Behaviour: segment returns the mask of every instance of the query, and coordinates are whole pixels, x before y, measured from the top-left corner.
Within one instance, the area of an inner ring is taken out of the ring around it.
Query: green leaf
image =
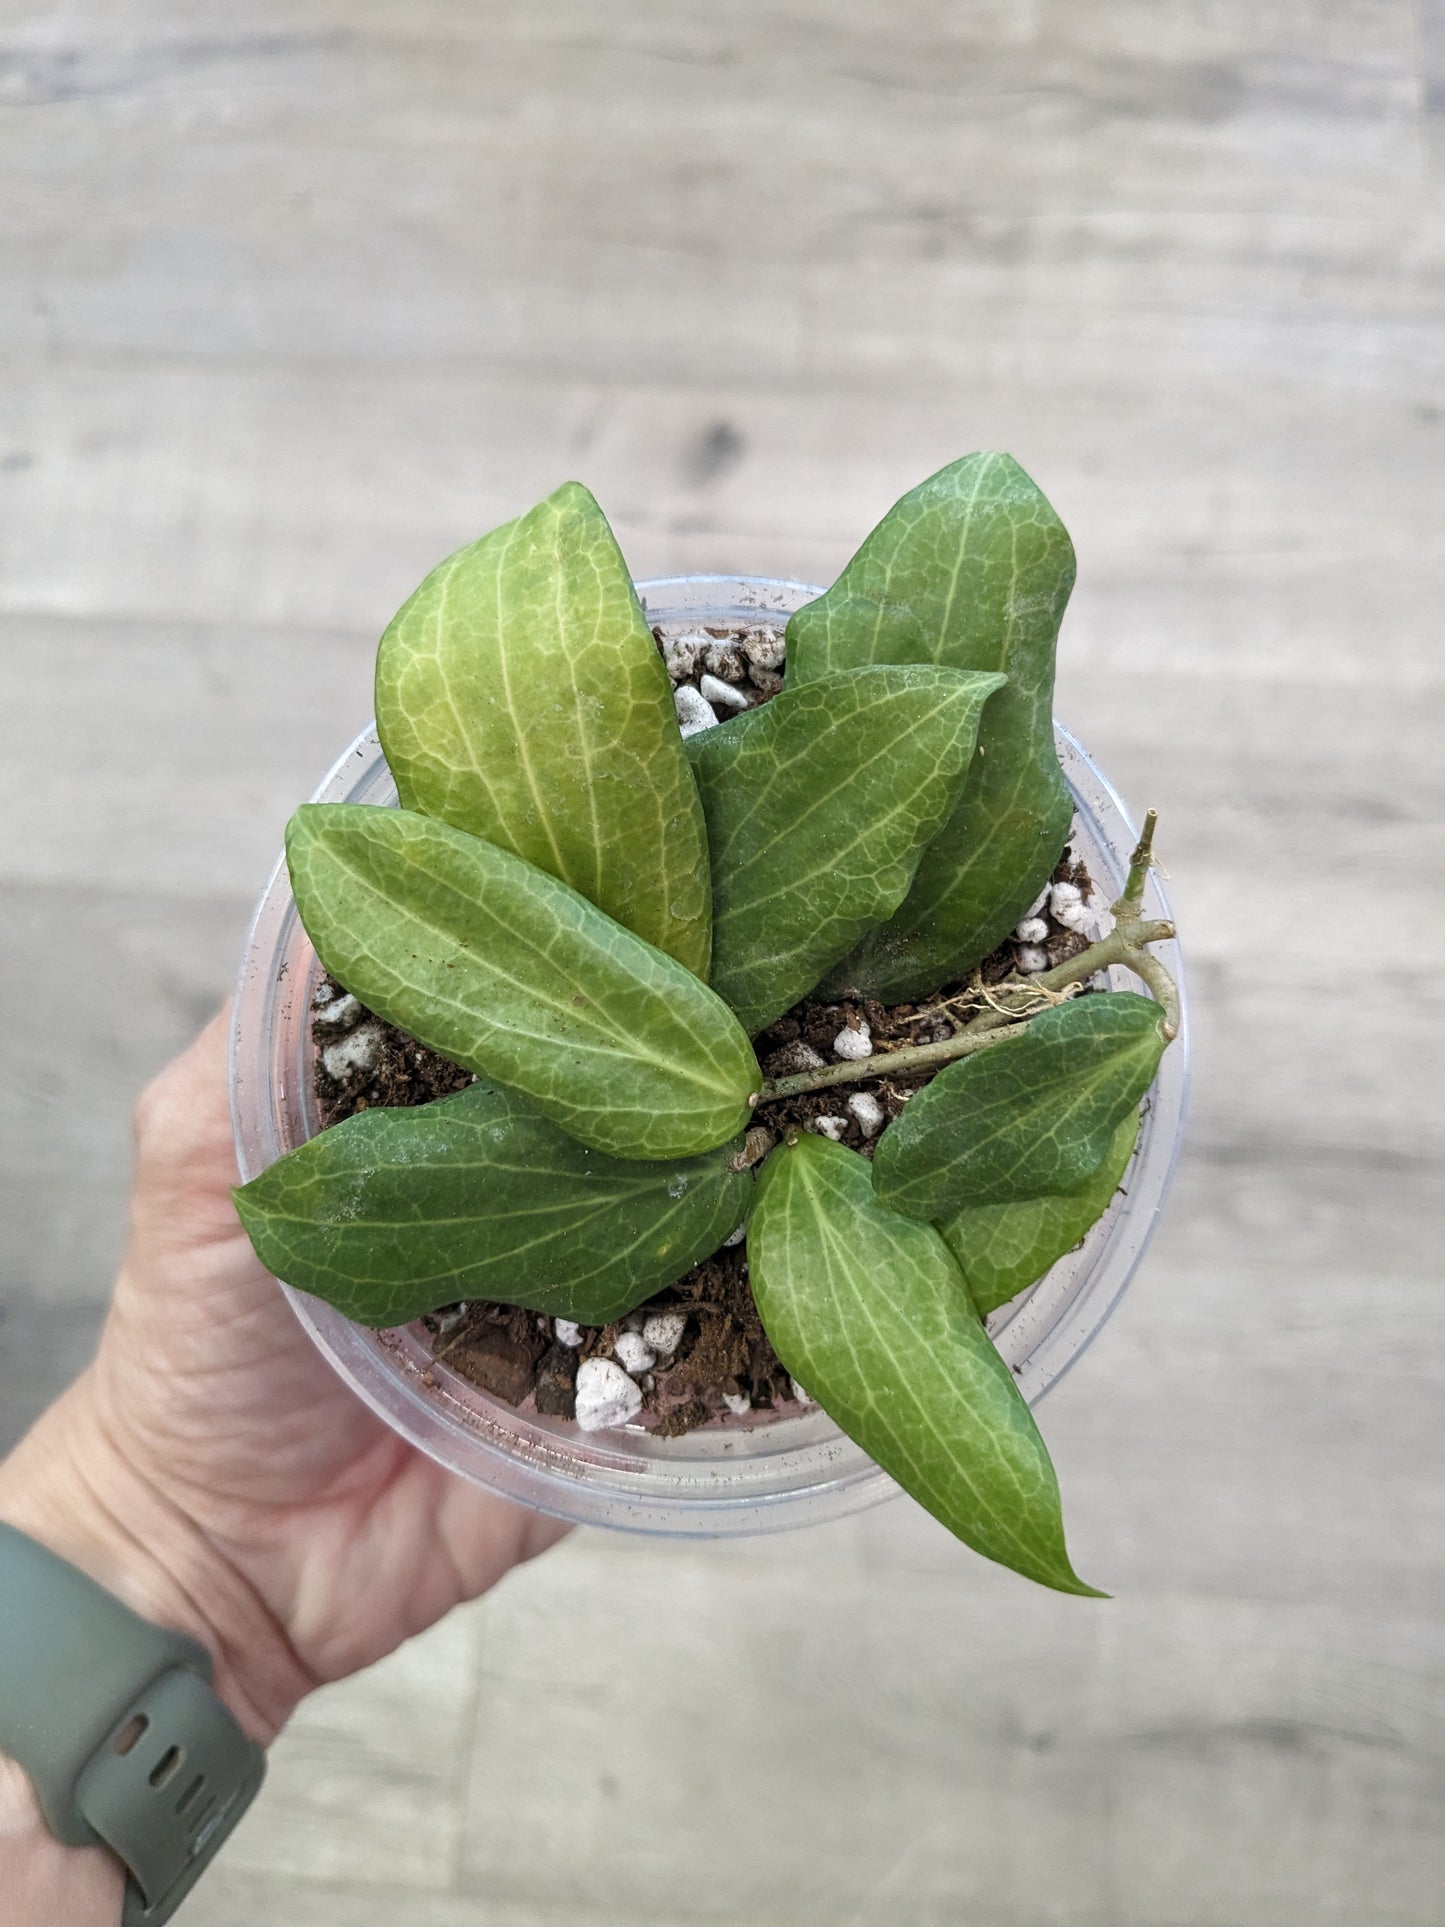
[[[749,1271],[760,1316],[781,1360],[847,1433],[952,1532],[982,1554],[1060,1591],[1098,1596],[1074,1574],[1065,1546],[1057,1482],[1046,1450],[1010,1371],[983,1329],[958,1270],[936,1229],[900,1218],[877,1202],[867,1164],[857,1153],[819,1137],[806,1135],[774,1152],[763,1171],[748,1232]]]
[[[1150,999],[1127,991],[1083,996],[1035,1017],[1025,1032],[951,1065],[922,1089],[880,1138],[873,1163],[874,1187],[885,1204],[912,1217],[938,1221],[964,1205],[996,1203],[1074,1190],[1101,1166],[1119,1126],[1152,1083],[1166,1042],[1162,1009]]]
[[[726,1005],[688,970],[616,923],[576,892],[513,854],[429,818],[406,811],[349,805],[307,805],[288,824],[287,856],[300,917],[326,969],[368,1007],[446,1057],[530,1096],[542,1112],[591,1148],[638,1160],[695,1155],[733,1137],[749,1121],[748,1093],[758,1090],[760,1075],[749,1042]]]
[[[886,1001],[914,998],[969,968],[1005,938],[1046,882],[1067,837],[1073,807],[1054,750],[1051,709],[1057,632],[1076,572],[1068,533],[1036,485],[1009,455],[983,453],[955,462],[903,497],[875,529],[826,595],[794,613],[788,628],[788,680],[791,685],[864,663],[938,662],[963,670],[1005,672],[1008,684],[986,705],[971,773],[949,819],[923,856],[908,897],[890,922],[870,934],[827,980],[833,988],[853,987]]]
[[[703,801],[713,865],[713,986],[753,1034],[804,996],[869,927],[890,915],[907,891],[923,847],[945,819],[967,771],[983,705],[1003,678],[913,666],[865,668],[826,677],[689,739],[688,750]]]
[[[567,483],[533,510],[450,557],[428,576],[391,623],[379,646],[376,675],[377,728],[404,805],[486,838],[569,884],[612,917],[704,977],[708,969],[710,920],[707,853],[700,807],[682,749],[670,684],[612,532],[593,496],[578,483]]]
[[[715,1249],[745,1216],[752,1175],[730,1167],[737,1141],[696,1158],[663,1164],[619,1160],[583,1147],[516,1094],[478,1084],[450,1098],[409,1109],[371,1109],[319,1134],[234,1193],[240,1217],[266,1269],[369,1326],[397,1325],[458,1299],[481,1298],[603,1325],[622,1316]]]
[[[1136,1108],[1119,1124],[1102,1165],[1078,1188],[1065,1193],[1004,1203],[965,1207],[939,1223],[938,1228],[963,1273],[976,1307],[985,1316],[1043,1277],[1058,1260],[1074,1248],[1110,1205],[1132,1156],[1141,1121]]]

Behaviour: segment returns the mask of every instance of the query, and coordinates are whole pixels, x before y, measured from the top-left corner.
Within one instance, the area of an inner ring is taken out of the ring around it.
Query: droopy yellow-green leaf
[[[965,1205],[1005,1202],[1075,1189],[1104,1162],[1117,1129],[1152,1083],[1166,1042],[1164,1013],[1152,1000],[1129,991],[1081,996],[1033,1019],[1026,1031],[949,1066],[916,1094],[879,1140],[872,1167],[879,1199],[904,1214],[936,1222]]]
[[[1136,1108],[1119,1124],[1102,1165],[1073,1191],[1012,1202],[966,1207],[939,1221],[938,1229],[961,1269],[979,1313],[987,1315],[1039,1280],[1060,1258],[1073,1249],[1109,1207],[1131,1158],[1139,1132],[1140,1118]]]
[[[1047,1586],[1076,1594],[1093,1594],[1074,1572],[1066,1552],[1057,1482],[1047,1451],[1009,1369],[986,1335],[965,1283],[936,1229],[896,1216],[873,1193],[867,1162],[855,1152],[820,1137],[806,1135],[774,1151],[763,1171],[748,1231],[749,1274],[761,1317],[781,1360],[838,1423],[921,1504],[975,1550]]]
[[[986,706],[970,775],[947,822],[924,853],[903,905],[830,974],[828,987],[851,986],[889,1002],[919,996],[970,967],[1002,941],[1047,880],[1068,835],[1072,803],[1055,754],[1051,715],[1056,637],[1076,571],[1068,533],[1040,490],[1009,455],[981,452],[956,461],[905,495],[874,529],[828,593],[793,614],[787,631],[789,683],[804,682],[860,663],[940,663],[964,670],[1004,671],[1008,681]]]
[[[486,841],[414,812],[340,804],[302,806],[287,827],[287,858],[300,917],[326,969],[369,1008],[451,1059],[531,1097],[541,1111],[583,1143],[622,1158],[659,1159],[700,1154],[734,1136],[749,1120],[748,1094],[758,1089],[759,1073],[749,1042],[728,1007],[693,974],[545,872]]]
[[[376,667],[376,723],[403,805],[488,839],[570,885],[619,922],[701,975],[708,971],[710,918],[707,848],[699,802],[682,750],[670,684],[611,529],[591,493],[576,482],[565,484],[537,507],[451,556],[427,576],[381,638]]]
[[[806,994],[867,929],[892,914],[908,890],[922,850],[947,816],[967,773],[983,705],[1004,679],[928,666],[882,666],[846,671],[779,694],[770,702],[691,738],[687,746],[702,798],[712,856],[714,905],[712,984],[752,1035]]]
[[[656,1163],[617,1159],[583,1147],[518,1094],[478,1084],[452,1097],[412,1108],[365,1110],[313,1138],[234,1193],[238,1212],[261,1260],[275,1275],[370,1326],[395,1326],[458,1299],[481,1298],[598,1325],[616,1320],[713,1251],[744,1217],[753,1178],[731,1166],[737,1140],[693,1159]]]

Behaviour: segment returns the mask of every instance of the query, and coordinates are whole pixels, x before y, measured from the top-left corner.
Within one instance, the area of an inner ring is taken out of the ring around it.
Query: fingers
[[[213,1136],[222,1126],[229,1139],[229,1102],[226,1049],[229,1009],[226,1005],[213,1017],[191,1044],[155,1076],[138,1097],[133,1114],[139,1156],[159,1152],[163,1157],[194,1145],[200,1135]]]
[[[239,1180],[231,1128],[227,1058],[228,1009],[222,1008],[187,1049],[162,1070],[140,1096],[135,1107],[136,1173],[132,1196],[133,1245],[150,1257],[180,1254],[238,1236],[239,1228],[230,1191]]]

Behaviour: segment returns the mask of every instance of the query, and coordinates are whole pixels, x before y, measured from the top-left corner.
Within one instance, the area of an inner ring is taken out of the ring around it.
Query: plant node
[[[951,1016],[950,1005],[980,998],[986,1007],[954,1035],[934,1043],[891,1050],[857,1062],[843,1062],[769,1081],[749,1104],[764,1104],[807,1092],[878,1076],[885,1062],[889,1074],[910,1075],[938,1068],[1012,1036],[1021,1035],[1030,1019],[1070,997],[1091,978],[1115,965],[1127,968],[1140,978],[1163,1012],[1165,1037],[1171,1041],[1179,1034],[1180,1014],[1178,987],[1162,963],[1150,953],[1147,946],[1174,938],[1173,923],[1141,916],[1144,883],[1152,863],[1157,811],[1150,809],[1132,859],[1124,891],[1110,908],[1115,923],[1110,933],[1064,963],[1021,981],[986,988],[979,983],[934,1007],[942,1014]],[[1012,999],[1027,995],[1033,1008],[1018,1009]]]
[[[1122,905],[1133,905],[1137,909],[1142,907],[1143,894],[1149,870],[1154,865],[1153,842],[1158,819],[1158,811],[1150,807],[1146,813],[1143,828],[1131,858],[1128,876],[1123,893],[1114,907],[1114,914],[1118,917]]]

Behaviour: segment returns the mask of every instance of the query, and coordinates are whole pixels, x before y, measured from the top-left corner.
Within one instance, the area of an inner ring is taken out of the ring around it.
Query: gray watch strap
[[[246,1809],[264,1778],[265,1758],[211,1688],[211,1658],[194,1640],[144,1621],[96,1582],[16,1529],[0,1522],[0,1747],[26,1769],[50,1831],[67,1845],[108,1845],[129,1869],[123,1927],[156,1927],[168,1920]]]

